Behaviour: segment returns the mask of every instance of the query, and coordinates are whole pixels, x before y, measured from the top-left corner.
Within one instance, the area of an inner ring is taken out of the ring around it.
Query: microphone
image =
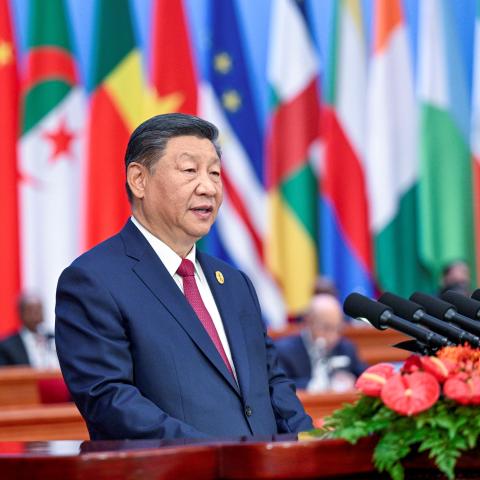
[[[480,335],[480,322],[477,322],[457,312],[456,308],[451,304],[432,296],[420,292],[416,292],[410,296],[410,300],[421,304],[429,314],[438,318],[442,318],[459,326],[468,332],[476,335]]]
[[[379,297],[379,301],[392,308],[395,313],[403,318],[426,327],[435,332],[443,335],[456,344],[462,344],[466,342],[477,348],[480,344],[480,338],[454,325],[434,317],[425,312],[424,308],[419,304],[405,299],[392,293],[386,292]]]
[[[459,313],[467,317],[475,319],[480,319],[480,301],[473,299],[467,297],[452,290],[449,290],[440,295],[443,300],[452,304],[456,307]]]
[[[430,349],[435,350],[450,344],[447,338],[397,316],[393,314],[392,309],[388,306],[357,293],[352,293],[346,299],[343,306],[345,313],[354,318],[366,318],[376,328],[380,330],[384,330],[389,327],[401,332],[411,337],[425,345]]]
[[[475,300],[480,301],[480,289],[477,289],[472,293],[471,298]]]

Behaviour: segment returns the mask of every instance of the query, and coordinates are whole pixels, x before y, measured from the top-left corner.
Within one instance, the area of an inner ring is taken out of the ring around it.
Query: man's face
[[[24,325],[27,329],[31,331],[36,332],[39,326],[43,321],[43,309],[41,301],[32,299],[25,302],[21,310],[22,321]]]
[[[341,329],[342,325],[338,318],[339,317],[330,317],[326,316],[321,318],[315,318],[311,323],[311,330],[312,336],[315,340],[319,338],[323,338],[325,342],[325,346],[327,350],[331,350],[337,344],[341,337]]]
[[[313,340],[323,339],[327,350],[332,350],[341,338],[341,333],[343,325],[343,315],[339,303],[333,296],[326,294],[319,294],[312,299],[309,310],[306,316],[306,321]]]
[[[223,197],[223,190],[221,178],[220,160],[211,141],[207,139],[190,136],[179,136],[169,140],[163,155],[154,165],[151,172],[144,170],[142,189],[135,194],[139,200],[136,204],[134,212],[144,226],[182,256],[188,253],[194,242],[208,233],[215,219]]]

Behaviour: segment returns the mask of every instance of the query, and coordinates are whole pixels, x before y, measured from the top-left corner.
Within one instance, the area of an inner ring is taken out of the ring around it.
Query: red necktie
[[[234,375],[231,365],[226,355],[216,328],[208,311],[203,302],[194,277],[194,265],[189,259],[182,259],[182,261],[176,273],[183,278],[183,283],[184,295],[194,310],[214,344],[233,377]]]

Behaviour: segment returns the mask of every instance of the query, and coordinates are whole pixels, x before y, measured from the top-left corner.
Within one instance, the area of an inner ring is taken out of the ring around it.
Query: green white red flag
[[[80,252],[80,245],[82,210],[82,186],[84,182],[83,146],[84,141],[85,98],[83,90],[78,86],[78,77],[67,20],[66,8],[64,0],[31,0],[29,5],[28,40],[28,49],[25,62],[26,68],[22,84],[22,128],[19,152],[21,237],[22,289],[40,294],[43,298],[47,328],[53,329],[56,282],[61,272]]]

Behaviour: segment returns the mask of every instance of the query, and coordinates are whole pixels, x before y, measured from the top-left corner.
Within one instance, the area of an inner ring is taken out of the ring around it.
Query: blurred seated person
[[[26,365],[40,369],[55,369],[59,368],[58,360],[55,349],[53,335],[48,335],[42,330],[43,322],[43,305],[41,300],[37,295],[25,293],[20,296],[18,302],[18,311],[22,326],[19,332],[7,337],[0,342],[0,366],[15,365]]]
[[[471,293],[471,287],[470,289],[471,282],[470,269],[467,263],[462,260],[455,260],[445,265],[442,271],[442,275],[440,289],[440,294],[450,290],[452,290],[458,293],[469,297]]]
[[[338,292],[335,283],[327,276],[320,275],[316,278],[312,293],[313,296],[323,294],[327,294],[331,295],[336,298],[338,298]],[[303,323],[304,318],[303,314],[296,316],[289,316],[288,322],[298,324]]]
[[[344,317],[339,301],[329,293],[314,294],[304,319],[305,327],[298,335],[280,338],[276,341],[276,345],[280,362],[287,374],[296,384],[297,388],[306,390],[312,393],[317,393],[331,390],[339,392],[350,390],[354,387],[355,380],[367,366],[358,357],[355,345],[341,335],[344,323]]]

